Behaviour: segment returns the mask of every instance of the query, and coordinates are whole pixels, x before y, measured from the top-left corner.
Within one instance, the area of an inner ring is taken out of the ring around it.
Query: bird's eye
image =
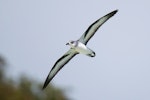
[[[75,41],[71,41],[71,44],[75,43],[73,42]]]

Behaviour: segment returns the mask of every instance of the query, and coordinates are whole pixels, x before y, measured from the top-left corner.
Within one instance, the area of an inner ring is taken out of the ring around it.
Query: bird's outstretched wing
[[[116,14],[118,10],[114,10],[116,11],[113,11],[106,15],[97,20],[92,24],[91,24],[85,32],[80,38],[79,41],[85,44],[85,46],[90,39],[95,33],[102,24],[104,23],[111,17],[115,14]]]
[[[77,53],[78,52],[76,52],[72,49],[69,50],[69,51],[65,53],[62,57],[58,59],[54,65],[49,73],[43,86],[43,90],[45,88],[57,73],[60,69],[74,57]]]

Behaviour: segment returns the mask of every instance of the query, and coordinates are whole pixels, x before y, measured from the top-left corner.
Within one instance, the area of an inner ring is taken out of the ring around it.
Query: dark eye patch
[[[75,43],[73,42],[75,41],[71,41],[71,44]]]

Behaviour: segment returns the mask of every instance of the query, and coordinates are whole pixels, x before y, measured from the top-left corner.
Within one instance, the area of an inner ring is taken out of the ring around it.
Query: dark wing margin
[[[97,20],[92,24],[91,24],[85,32],[80,38],[79,41],[85,44],[85,46],[90,39],[95,33],[99,28],[101,25],[102,25],[110,18],[115,14],[116,14],[118,10],[115,10],[106,15]]]
[[[46,87],[53,78],[60,70],[65,64],[66,64],[77,54],[74,50],[70,49],[69,51],[65,53],[62,57],[58,59],[50,71],[47,77],[43,86],[43,89],[47,88]]]

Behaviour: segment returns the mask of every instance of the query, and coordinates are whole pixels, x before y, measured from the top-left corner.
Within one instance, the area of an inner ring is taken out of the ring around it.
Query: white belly
[[[90,54],[94,52],[91,50],[82,43],[80,42],[78,42],[78,45],[75,49],[76,51],[82,54]]]

